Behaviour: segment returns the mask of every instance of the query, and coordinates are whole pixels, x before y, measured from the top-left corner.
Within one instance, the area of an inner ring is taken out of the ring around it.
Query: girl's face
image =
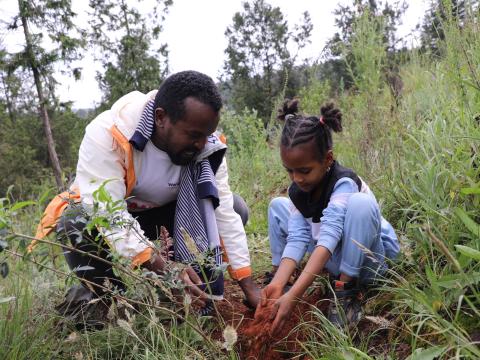
[[[333,155],[332,150],[329,150],[323,159],[319,160],[314,140],[307,143],[300,144],[291,148],[287,148],[281,145],[280,149],[282,162],[289,175],[291,180],[296,183],[301,190],[305,192],[310,192],[316,189],[325,175],[328,169],[333,162]]]

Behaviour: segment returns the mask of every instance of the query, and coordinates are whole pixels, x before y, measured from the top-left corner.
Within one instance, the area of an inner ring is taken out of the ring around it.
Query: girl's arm
[[[292,203],[291,213],[288,220],[288,230],[287,243],[283,251],[282,258],[274,277],[269,285],[262,290],[261,295],[260,307],[268,305],[268,300],[278,299],[282,293],[285,286],[306,252],[312,237],[310,224],[297,209],[295,209]]]
[[[294,298],[299,298],[303,295],[306,290],[313,282],[316,276],[320,274],[331,255],[328,249],[322,246],[317,246],[310,257],[304,269],[299,277],[292,287],[289,291]]]
[[[283,327],[284,322],[287,320],[291,313],[296,299],[300,298],[306,290],[312,283],[316,276],[320,274],[331,255],[328,249],[322,246],[317,246],[309,259],[305,268],[298,279],[289,291],[280,297],[275,302],[271,314],[271,319],[274,319],[271,329],[271,334],[274,335],[279,329]],[[286,260],[290,259],[284,259],[281,264]]]
[[[279,286],[283,289],[285,287],[295,270],[297,265],[296,261],[290,258],[285,257],[281,261],[280,265],[275,274],[273,280],[272,278],[271,284]]]

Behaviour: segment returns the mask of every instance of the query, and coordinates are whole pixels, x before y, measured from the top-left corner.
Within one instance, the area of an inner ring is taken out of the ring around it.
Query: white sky
[[[224,51],[227,45],[227,39],[223,36],[227,26],[231,25],[234,13],[242,10],[242,0],[174,0],[174,4],[170,8],[164,24],[164,31],[161,36],[163,42],[168,43],[170,72],[175,72],[185,70],[195,70],[203,72],[217,79],[221,71],[225,58]],[[333,11],[339,3],[346,4],[353,2],[346,0],[267,0],[271,5],[280,7],[291,28],[299,21],[302,13],[307,10],[312,18],[313,28],[311,42],[303,51],[299,58],[318,58],[326,42],[335,33]],[[72,100],[75,108],[88,108],[100,102],[102,96],[95,79],[96,70],[100,70],[99,65],[93,62],[92,53],[86,52],[84,60],[79,64],[83,67],[81,80],[77,81],[61,76],[56,77],[61,83],[57,92],[63,101]],[[424,0],[407,0],[409,7],[406,13],[399,31],[401,35],[409,34],[416,24],[421,21],[430,1]],[[6,21],[16,13],[18,1],[8,0],[0,0],[0,20]],[[22,43],[21,32],[16,34],[3,32],[0,36],[11,51],[15,51],[15,47]],[[86,11],[89,3],[85,0],[72,0],[73,6],[78,15],[78,23],[86,24]],[[415,43],[417,39],[413,36],[408,40]],[[130,0],[133,4],[137,1]]]

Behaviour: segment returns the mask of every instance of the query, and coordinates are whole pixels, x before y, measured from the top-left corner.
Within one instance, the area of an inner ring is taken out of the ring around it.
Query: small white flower
[[[383,317],[377,316],[365,316],[365,318],[375,324],[380,326],[380,328],[385,328],[385,329],[393,327],[393,323],[387,319]]]
[[[237,332],[231,325],[227,325],[223,332],[223,334],[224,342],[222,346],[228,351],[232,351],[233,347],[237,341],[238,337]]]
[[[69,335],[65,341],[66,342],[75,342],[78,338],[78,334],[77,332],[73,332],[70,334]]]

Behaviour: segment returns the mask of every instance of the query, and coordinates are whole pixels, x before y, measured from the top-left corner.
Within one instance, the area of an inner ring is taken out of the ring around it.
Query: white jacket
[[[75,183],[79,190],[82,202],[88,209],[93,203],[93,195],[100,185],[106,181],[105,186],[113,200],[124,200],[127,195],[127,189],[125,180],[128,163],[125,153],[116,142],[111,130],[114,125],[123,135],[127,139],[131,138],[136,128],[147,102],[155,98],[156,90],[150,92],[146,95],[136,91],[128,94],[119,99],[110,109],[100,114],[87,126],[85,135],[80,146]],[[226,160],[224,159],[215,176],[219,194],[220,204],[215,211],[218,229],[223,242],[224,250],[227,256],[231,275],[237,280],[251,275],[250,261],[246,235],[240,217],[233,209],[233,196],[228,183],[228,174]],[[104,231],[107,242],[119,255],[133,260],[143,253],[140,263],[148,259],[145,254],[151,254],[152,243],[145,237],[138,223],[127,211],[123,210],[121,214],[125,224]],[[132,147],[133,155],[134,173],[140,173],[141,164],[139,151]]]

